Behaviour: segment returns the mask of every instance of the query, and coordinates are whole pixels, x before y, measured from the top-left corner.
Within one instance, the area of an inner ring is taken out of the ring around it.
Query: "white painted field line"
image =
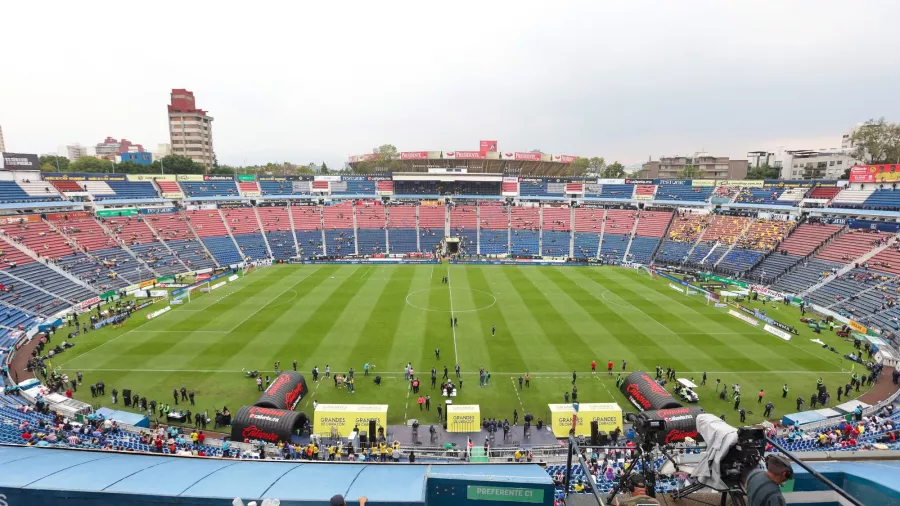
[[[265,304],[249,315],[229,331],[227,332],[229,333],[234,331],[251,318],[277,300],[282,296],[304,281],[313,274],[318,271],[322,267],[317,267],[316,269],[309,273],[301,279],[296,283],[292,285]]]
[[[195,333],[202,333],[221,334],[225,334],[229,331],[220,331],[198,330],[141,330],[135,329],[130,332],[141,333],[188,333],[186,334]]]
[[[319,386],[322,382],[320,381],[315,383],[317,384],[313,390],[313,391],[312,395],[310,395],[306,402],[304,406],[308,406],[313,399]]]
[[[600,381],[604,388],[610,396],[611,399],[615,399],[613,395],[601,378],[600,375],[593,375],[593,377],[599,381]]]
[[[519,390],[517,387],[516,380],[514,376],[510,376],[511,381],[515,392],[521,407],[523,414],[524,414],[526,410],[525,409],[520,395]]]
[[[678,371],[679,375],[688,374],[701,374],[705,372],[709,375],[715,374],[720,375],[778,374],[843,375],[847,376],[849,372],[835,371]],[[150,373],[163,372],[232,373],[245,371],[239,370],[195,369],[138,369],[130,368],[126,369],[104,368],[95,369],[89,368],[78,368],[82,371],[136,372],[146,372]],[[533,379],[566,379],[571,380],[571,372],[551,372],[531,371]],[[514,377],[525,374],[525,370],[518,372],[495,372],[492,374]],[[378,371],[379,375],[385,376],[404,375],[403,371],[390,372]],[[462,372],[461,374],[467,376],[476,376],[479,372]]]
[[[449,294],[451,318],[455,324],[453,305],[452,288],[450,281],[450,267],[448,263],[447,274],[447,281]],[[453,336],[454,350],[455,354],[456,364],[459,364],[456,330],[456,326],[452,324]]]

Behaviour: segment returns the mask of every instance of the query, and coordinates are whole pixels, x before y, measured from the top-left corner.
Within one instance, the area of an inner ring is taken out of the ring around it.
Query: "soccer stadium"
[[[0,410],[0,487],[8,504],[126,503],[231,504],[232,499],[279,498],[283,504],[324,504],[334,488],[384,504],[445,504],[503,502],[605,504],[636,466],[657,494],[693,504],[688,493],[712,486],[682,470],[702,467],[719,437],[710,426],[733,425],[746,455],[791,452],[809,463],[794,467],[790,503],[854,504],[822,484],[823,474],[862,504],[895,504],[900,498],[896,484],[898,356],[896,333],[900,328],[900,199],[893,166],[854,166],[848,180],[713,180],[605,179],[571,176],[572,155],[488,151],[402,152],[399,171],[334,175],[169,175],[0,171],[0,333],[5,375]],[[895,459],[889,463],[856,462],[874,455]],[[351,156],[351,169],[374,157]]]

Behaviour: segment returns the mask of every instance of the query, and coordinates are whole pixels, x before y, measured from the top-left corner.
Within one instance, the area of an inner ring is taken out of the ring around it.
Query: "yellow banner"
[[[176,175],[172,174],[127,174],[126,177],[128,181],[142,182],[158,180],[156,181],[176,181]]]
[[[739,187],[756,188],[760,188],[764,187],[764,180],[721,180],[716,183],[716,186],[730,186]]]
[[[581,403],[579,407],[575,435],[590,436],[590,423],[595,420],[598,422],[598,430],[612,433],[616,428],[623,429],[622,411],[619,405],[615,403]],[[572,427],[573,408],[571,404],[549,404],[552,419],[551,424],[553,434],[557,437],[567,437]]]
[[[139,288],[143,288],[151,286],[153,286],[156,282],[155,278],[154,280],[143,281],[138,284]]]
[[[203,175],[195,174],[181,174],[176,176],[176,181],[186,181],[193,182],[204,181]]]
[[[638,200],[651,200],[653,199],[653,195],[635,195],[635,198]]]
[[[701,179],[694,179],[696,180],[692,180],[692,186],[697,187],[708,187],[715,186],[715,180]]]
[[[183,198],[184,196],[182,192],[164,192],[160,195],[164,198],[173,198],[171,199],[179,198]]]
[[[480,409],[479,405],[449,405],[447,408],[447,432],[478,432],[481,430]]]
[[[866,334],[867,330],[867,327],[855,321],[851,320],[850,320],[848,325],[854,330],[862,334]]]
[[[257,197],[261,196],[261,192],[259,191],[242,191],[241,194],[242,196],[251,197]]]
[[[356,426],[361,430],[368,430],[369,421],[374,419],[379,427],[387,427],[387,405],[319,404],[316,408],[314,414],[314,433],[321,435],[330,435],[335,427],[341,437],[348,437]]]

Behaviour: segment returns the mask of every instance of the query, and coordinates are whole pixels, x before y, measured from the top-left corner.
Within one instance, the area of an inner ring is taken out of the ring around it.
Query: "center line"
[[[451,319],[451,327],[453,331],[453,339],[456,364],[459,364],[456,333],[455,327],[456,328],[454,315],[452,295],[452,288],[450,282],[450,267],[448,264],[447,277],[447,282],[448,286],[450,303]]]

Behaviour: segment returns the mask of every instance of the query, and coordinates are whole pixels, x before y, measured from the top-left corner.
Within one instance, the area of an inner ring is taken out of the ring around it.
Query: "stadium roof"
[[[71,498],[74,492],[89,494],[123,494],[129,496],[156,496],[195,499],[272,498],[288,501],[326,502],[337,493],[352,498],[364,495],[374,502],[409,503],[425,503],[425,484],[427,477],[518,483],[552,483],[550,477],[537,465],[508,464],[486,465],[437,465],[330,463],[311,463],[299,461],[248,461],[165,456],[97,451],[84,451],[34,447],[0,446],[0,488],[59,493]]]

